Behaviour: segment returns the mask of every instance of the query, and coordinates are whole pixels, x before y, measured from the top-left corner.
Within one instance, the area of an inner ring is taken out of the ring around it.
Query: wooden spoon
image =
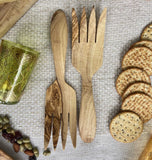
[[[62,98],[62,131],[61,129],[62,143],[63,149],[65,149],[66,142],[68,129],[68,121],[69,121],[70,127],[70,131],[72,142],[74,147],[76,147],[76,137],[77,125],[76,106],[76,93],[74,89],[65,82],[65,63],[67,46],[68,36],[68,31],[67,22],[65,14],[62,10],[59,10],[54,13],[51,23],[51,42],[54,59],[56,73],[57,79],[58,82],[61,90]]]
[[[98,24],[97,31],[96,30],[96,22],[95,9],[93,6],[93,8],[90,16],[88,28],[87,25],[87,20],[86,15],[85,8],[83,9],[80,26],[79,30],[78,22],[75,10],[73,8],[72,13],[72,62],[74,67],[80,72],[82,79],[82,87],[81,104],[79,122],[79,127],[80,135],[83,141],[88,143],[92,142],[95,136],[96,130],[96,115],[93,96],[92,83],[92,78],[93,76],[102,65],[103,57],[104,35],[105,31],[106,17],[106,7],[103,11],[100,17]],[[79,40],[79,36],[80,38],[80,43]]]

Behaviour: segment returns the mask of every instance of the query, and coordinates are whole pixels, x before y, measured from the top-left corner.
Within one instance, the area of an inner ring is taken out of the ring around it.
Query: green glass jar
[[[0,102],[6,104],[13,104],[19,102],[20,99],[26,85],[33,69],[39,56],[39,53],[30,48],[26,47],[16,43],[4,40],[3,39],[1,44],[0,61]]]

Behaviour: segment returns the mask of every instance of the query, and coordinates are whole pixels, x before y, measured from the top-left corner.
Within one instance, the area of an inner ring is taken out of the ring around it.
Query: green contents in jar
[[[27,83],[33,69],[35,65],[39,55],[39,53],[27,47],[9,41],[3,40],[2,41],[1,45],[0,62],[0,99],[1,103],[11,104],[16,103],[19,101],[25,87]]]

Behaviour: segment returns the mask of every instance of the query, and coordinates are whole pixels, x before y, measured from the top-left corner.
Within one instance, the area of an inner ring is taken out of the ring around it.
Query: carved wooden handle
[[[141,155],[140,154],[139,160],[151,160],[152,158],[152,137],[151,137],[146,146],[144,150]]]
[[[66,52],[67,48],[68,34],[68,29],[66,17],[65,13],[61,10],[57,10],[54,14],[52,18],[51,25],[51,42],[52,48],[54,59],[55,67],[56,71],[56,75],[59,83],[60,85],[60,81],[64,81],[65,71]]]
[[[9,3],[3,4],[0,5],[0,27],[1,25],[0,30],[0,38],[5,35],[10,28],[27,12],[38,0],[16,0],[16,2]]]
[[[92,87],[92,83],[90,79],[90,81],[82,80],[82,88],[81,105],[80,112],[79,125],[80,135],[83,141],[87,143],[88,143],[92,142],[95,136],[96,130],[96,114],[94,105],[93,92]]]
[[[0,160],[14,160],[12,158],[7,155],[2,151],[0,149]]]
[[[17,1],[15,0],[0,0],[0,4],[12,2]]]

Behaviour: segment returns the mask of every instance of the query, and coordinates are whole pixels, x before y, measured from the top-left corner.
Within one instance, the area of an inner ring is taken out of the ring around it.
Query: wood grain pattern
[[[84,7],[83,9],[81,17],[80,28],[80,42],[87,42],[87,25],[86,12]],[[74,31],[75,33],[75,30]],[[78,31],[77,32],[78,34]]]
[[[72,48],[74,44],[77,43],[78,43],[79,34],[79,30],[78,21],[75,9],[73,7],[72,12]],[[83,19],[82,17],[81,19]]]
[[[61,90],[62,98],[62,108],[63,106],[62,113],[62,131],[61,129],[62,143],[63,149],[65,149],[66,142],[68,130],[68,121],[70,121],[70,130],[72,142],[74,147],[76,147],[76,131],[77,127],[76,110],[76,94],[73,88],[66,83],[65,80],[65,63],[67,46],[68,34],[68,30],[66,18],[65,13],[61,10],[59,10],[54,13],[51,24],[51,42],[54,59],[56,74],[59,85]],[[68,118],[69,116],[69,120]]]
[[[12,2],[17,1],[15,0],[0,0],[0,4]]]
[[[27,10],[29,10],[32,6],[33,5],[39,0],[17,0],[16,2],[1,4],[0,7],[0,38],[5,35],[10,28],[27,12]]]
[[[1,150],[0,151],[0,160],[13,160],[13,159]]]
[[[95,111],[93,95],[92,86],[92,78],[96,71],[101,67],[103,58],[104,35],[105,31],[106,19],[106,15],[107,9],[105,8],[102,13],[99,20],[97,30],[97,36],[96,33],[96,23],[95,8],[93,7],[90,17],[88,31],[87,30],[87,24],[85,9],[84,7],[81,18],[80,31],[80,35],[79,35],[79,31],[78,22],[76,14],[75,9],[72,10],[72,61],[73,65],[80,73],[82,77],[82,87],[81,104],[79,121],[79,125],[80,135],[83,141],[88,143],[93,141],[96,131],[96,115]],[[87,35],[88,32],[88,39],[86,39]],[[79,38],[80,36],[80,41],[79,43]]]
[[[152,137],[151,137],[148,142],[145,148],[140,156],[138,160],[151,160],[152,158]]]
[[[45,116],[45,125],[44,142],[44,146],[46,150],[47,148],[50,140],[52,125],[53,127],[53,143],[54,149],[56,149],[58,141],[60,128],[61,115],[62,111],[62,106],[61,91],[57,81],[55,81],[47,90],[46,95],[46,99]]]

